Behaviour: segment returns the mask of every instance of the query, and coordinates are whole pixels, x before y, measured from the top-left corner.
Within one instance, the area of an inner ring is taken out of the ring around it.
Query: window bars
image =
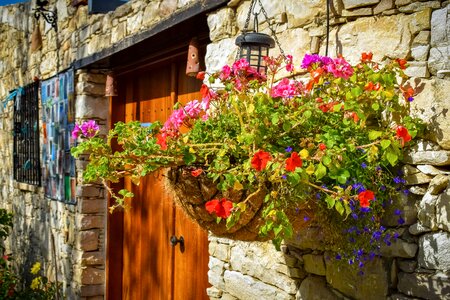
[[[39,119],[38,98],[39,82],[36,81],[26,86],[18,89],[14,101],[14,131],[13,158],[14,180],[32,185],[41,186],[40,152],[39,141]]]

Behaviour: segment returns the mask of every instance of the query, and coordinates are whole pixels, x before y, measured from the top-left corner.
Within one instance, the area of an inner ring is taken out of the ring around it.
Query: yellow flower
[[[35,275],[40,271],[41,266],[40,262],[36,262],[31,269],[31,271],[30,272]]]
[[[32,290],[35,290],[39,288],[41,283],[41,277],[37,277],[33,279],[30,286]]]
[[[308,150],[304,149],[302,149],[299,153],[301,158],[304,159],[308,158],[309,157],[309,153]]]

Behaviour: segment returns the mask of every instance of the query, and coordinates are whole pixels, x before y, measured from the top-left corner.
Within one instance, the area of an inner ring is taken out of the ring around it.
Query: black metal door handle
[[[170,243],[172,247],[174,247],[178,244],[180,244],[180,251],[183,252],[184,252],[185,248],[184,241],[184,237],[182,236],[179,237],[181,238],[178,238],[174,235],[170,237]]]

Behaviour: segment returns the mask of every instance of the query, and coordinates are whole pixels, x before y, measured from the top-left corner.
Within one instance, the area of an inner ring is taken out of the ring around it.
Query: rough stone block
[[[225,268],[225,263],[222,261],[211,256],[208,265],[209,269],[208,274],[208,280],[210,284],[218,288],[223,290],[225,287],[223,279],[223,275]]]
[[[418,165],[417,168],[419,170],[423,173],[429,175],[434,175],[444,174],[449,175],[450,173],[450,171],[443,168],[438,168],[431,165]]]
[[[425,9],[417,12],[411,15],[409,26],[410,30],[412,34],[416,34],[424,30],[429,30],[431,27],[431,11],[430,7]]]
[[[89,267],[82,269],[81,282],[84,285],[99,285],[103,283],[105,278],[105,271],[106,270]]]
[[[107,97],[93,97],[86,95],[77,95],[76,100],[75,109],[77,117],[85,119],[101,119],[105,120],[108,118],[109,110],[109,101]]]
[[[371,16],[373,13],[373,8],[367,7],[363,7],[365,8],[358,8],[350,10],[346,10],[346,9],[342,11],[342,16],[345,17],[352,17],[367,16]]]
[[[448,14],[448,8],[447,7],[433,11],[431,19],[431,47],[442,46],[448,46],[449,40],[449,34],[448,29],[446,25],[449,21]]]
[[[435,233],[431,233],[425,234],[419,238],[419,250],[418,257],[419,267],[430,269],[443,270],[450,270],[450,233],[446,232],[439,232]]]
[[[415,61],[427,61],[430,48],[430,46],[428,45],[420,45],[411,48],[411,55]]]
[[[106,201],[101,199],[101,200],[95,199],[97,200],[93,200],[83,199],[79,201],[77,207],[79,213],[89,214],[90,213],[105,213],[107,209],[106,208]]]
[[[393,0],[382,0],[374,7],[373,12],[374,14],[378,14],[384,11],[394,8],[394,4]]]
[[[273,1],[276,2],[285,2],[285,11],[287,12],[288,22],[288,28],[296,28],[313,22],[314,18],[322,11],[323,11],[326,6],[326,0],[318,0],[316,1],[300,1],[302,2],[294,1]]]
[[[104,265],[105,261],[105,253],[103,252],[95,251],[91,252],[85,252],[82,254],[82,258],[81,263],[84,265],[92,266],[95,265]]]
[[[227,270],[224,274],[224,278],[226,290],[228,292],[239,299],[270,299],[291,300],[292,296],[284,291],[282,287],[278,287],[261,282],[250,276],[241,274],[241,273],[235,271],[231,271]]]
[[[105,288],[104,284],[101,284],[97,285],[85,285],[81,286],[81,296],[84,297],[88,297],[99,296],[104,295]]]
[[[435,75],[441,70],[446,70],[450,69],[450,61],[449,56],[450,54],[449,45],[445,46],[434,47],[430,49],[428,64],[430,71],[433,75]]]
[[[438,196],[432,195],[430,193],[426,193],[420,202],[418,206],[418,218],[421,224],[432,229],[432,230],[436,230],[437,228],[436,211],[436,202],[438,198]]]
[[[300,286],[299,290],[296,295],[296,299],[306,299],[335,300],[336,296],[327,286],[325,278],[321,277],[314,276],[310,276],[303,280]]]
[[[432,195],[437,195],[441,193],[448,185],[450,178],[447,176],[442,174],[438,174],[440,175],[435,176],[429,185],[428,192]]]
[[[214,42],[224,38],[229,38],[233,36],[237,33],[237,29],[235,21],[235,14],[233,9],[229,8],[225,8],[208,15],[207,19],[208,25],[210,32],[210,39]]]
[[[404,72],[407,76],[412,77],[417,77],[426,78],[430,76],[426,62],[419,61],[415,61],[413,62],[409,62],[408,65],[409,65]]]
[[[104,228],[105,226],[105,222],[106,220],[104,216],[90,215],[77,215],[76,217],[76,221],[77,227],[81,230],[85,230],[95,228]]]
[[[415,257],[418,248],[417,244],[411,243],[406,242],[401,239],[397,239],[392,241],[390,246],[388,246],[384,244],[381,246],[381,254],[385,257],[394,257],[411,258]]]
[[[436,203],[436,217],[437,227],[439,228],[450,232],[450,188],[446,188],[448,189],[443,193],[438,196]]]
[[[403,293],[409,296],[416,297],[433,300],[438,300],[445,299],[445,297],[449,295],[450,291],[450,280],[449,276],[443,273],[430,274],[428,273],[406,273],[400,272],[399,275],[398,286],[398,290]]]
[[[409,233],[413,235],[418,235],[424,233],[433,231],[432,230],[432,229],[426,226],[421,223],[415,223],[409,227]]]
[[[417,261],[415,260],[397,260],[397,264],[400,270],[407,273],[411,273],[415,271],[417,267]]]
[[[304,265],[306,272],[311,273],[316,275],[325,276],[326,274],[325,262],[324,261],[323,255],[318,255],[306,254],[308,255],[303,255]]]
[[[343,2],[345,9],[352,9],[357,7],[370,6],[376,4],[380,2],[380,0],[343,0]]]
[[[79,249],[86,251],[93,251],[98,249],[99,247],[99,230],[87,230],[85,231],[80,231],[77,236],[76,243],[76,248]]]
[[[400,12],[407,13],[415,12],[420,11],[427,8],[432,9],[440,8],[440,1],[427,1],[425,2],[414,2],[406,6],[403,6],[398,8]]]
[[[414,39],[412,44],[413,48],[414,46],[423,45],[428,45],[430,42],[430,38],[431,34],[429,30],[422,30],[424,31],[420,31]]]
[[[410,152],[405,155],[404,160],[406,163],[415,164],[429,164],[437,166],[443,166],[450,165],[450,151],[446,151],[424,151]]]
[[[345,263],[338,261],[333,258],[327,259],[326,257],[326,280],[331,286],[344,294],[352,298],[369,300],[374,299],[385,299],[388,293],[389,285],[388,269],[384,264],[383,260],[377,259],[367,263],[364,269],[364,276],[358,275],[358,269]]]
[[[405,176],[406,185],[415,185],[429,183],[433,178],[433,176],[428,175],[421,173],[417,173],[407,176]]]

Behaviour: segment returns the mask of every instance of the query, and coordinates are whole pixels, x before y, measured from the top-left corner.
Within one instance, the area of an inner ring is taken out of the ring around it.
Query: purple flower
[[[405,220],[401,217],[399,217],[397,221],[397,222],[399,225],[403,225],[405,222]]]
[[[282,179],[286,179],[287,177],[288,176],[284,174],[280,177],[282,177]]]
[[[358,219],[358,215],[356,213],[352,213],[351,215],[353,218],[353,219],[357,220]]]
[[[303,220],[305,221],[305,222],[310,220],[311,219],[307,216],[304,216]]]
[[[415,99],[411,96],[409,98],[408,96],[408,101],[411,102]]]
[[[384,185],[383,184],[380,188],[381,191],[386,191],[386,186]]]
[[[381,237],[381,233],[380,231],[376,231],[372,234],[372,238],[375,240],[379,240]]]
[[[336,260],[341,260],[341,258],[342,258],[340,254],[337,254],[335,257]]]
[[[395,182],[393,183],[400,184],[402,183],[402,178],[398,176],[396,178],[395,176],[393,180]]]
[[[364,263],[363,262],[359,262],[359,263],[358,267],[361,268],[365,267],[364,266]]]
[[[382,168],[380,166],[376,166],[375,170],[377,171],[381,171]]]
[[[292,152],[293,148],[289,146],[286,148],[285,147],[285,151],[289,153]]]
[[[406,196],[407,195],[410,193],[409,189],[404,189],[403,192]]]
[[[402,212],[400,209],[395,209],[394,214],[398,216],[400,216]]]
[[[362,164],[361,162],[361,166],[363,169],[367,168],[367,164],[363,162]]]
[[[80,126],[82,132],[85,137],[90,138],[94,137],[98,132],[99,131],[99,127],[94,120],[90,120],[85,122]]]
[[[370,210],[370,207],[361,207],[360,210],[361,212],[366,213],[370,212],[371,208]]]
[[[321,61],[321,57],[317,54],[306,54],[303,59],[302,62],[301,66],[303,69],[307,69],[313,64]]]
[[[75,141],[78,138],[81,133],[81,129],[79,125],[77,124],[75,124],[75,126],[72,132],[72,137]]]
[[[349,259],[348,263],[351,265],[354,263],[353,259]]]

